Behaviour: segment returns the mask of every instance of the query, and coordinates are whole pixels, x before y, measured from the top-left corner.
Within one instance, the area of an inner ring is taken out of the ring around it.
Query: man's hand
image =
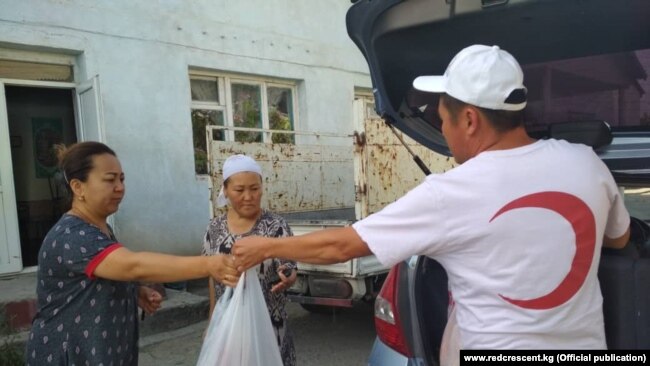
[[[212,277],[216,280],[230,287],[235,287],[237,284],[241,273],[237,270],[233,256],[220,254],[208,257],[209,261],[209,270]]]
[[[271,288],[271,292],[276,292],[283,291],[291,287],[295,282],[297,278],[297,270],[293,269],[290,276],[288,277],[283,274],[283,271],[286,265],[282,265],[278,270],[278,276],[282,280]]]
[[[149,287],[140,285],[138,292],[138,306],[143,309],[146,314],[151,315],[160,308],[163,299],[160,293],[156,291]]]
[[[254,236],[249,236],[236,241],[231,252],[235,259],[235,264],[238,271],[242,272],[264,261],[265,259],[265,244],[269,239],[269,238]]]

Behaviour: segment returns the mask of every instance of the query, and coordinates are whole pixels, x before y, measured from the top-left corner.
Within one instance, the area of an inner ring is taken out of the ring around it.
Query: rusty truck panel
[[[354,173],[353,169],[351,140],[348,139],[349,146],[296,145],[264,143],[219,142],[211,144],[210,159],[213,198],[215,200],[222,183],[222,165],[226,158],[234,154],[244,154],[252,157],[261,165],[264,175],[264,192],[262,206],[278,213],[283,213],[328,210],[354,207]]]
[[[357,197],[359,202],[357,206],[358,216],[363,217],[378,211],[388,204],[394,201],[423,181],[425,175],[414,162],[412,157],[387,125],[382,120],[378,119],[365,119],[361,130],[356,132],[355,144],[358,157],[354,160],[357,171]],[[405,135],[401,135],[404,141],[414,153],[418,155],[434,174],[450,170],[454,165],[453,159],[438,154],[420,145]]]
[[[222,166],[225,159],[234,154],[243,154],[253,157],[262,167],[264,174],[264,185],[263,206],[278,213],[295,213],[355,208],[357,220],[376,212],[403,195],[422,181],[424,176],[406,149],[383,121],[377,118],[365,118],[352,136],[338,135],[340,145],[251,143],[211,141],[209,154],[211,175],[214,201],[221,186]],[[406,136],[401,136],[409,148],[419,156],[434,174],[450,170],[454,165],[453,160],[425,148]]]

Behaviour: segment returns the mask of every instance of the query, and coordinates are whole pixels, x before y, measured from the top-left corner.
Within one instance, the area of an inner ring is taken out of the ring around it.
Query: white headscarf
[[[253,159],[245,155],[237,154],[227,158],[223,164],[223,180],[224,182],[232,175],[243,172],[252,172],[262,176],[262,170],[259,164]],[[217,200],[217,207],[225,207],[229,202],[224,193],[224,186],[222,185]]]

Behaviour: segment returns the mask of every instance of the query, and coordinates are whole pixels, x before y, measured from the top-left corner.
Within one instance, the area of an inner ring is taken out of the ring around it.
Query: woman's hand
[[[271,288],[271,292],[276,292],[283,291],[291,287],[295,282],[297,278],[297,270],[293,269],[289,277],[285,276],[282,271],[286,268],[286,264],[279,267],[279,268],[277,273],[281,280],[280,282],[275,285]]]
[[[209,270],[213,279],[230,287],[235,287],[237,284],[241,273],[237,270],[233,256],[220,254],[208,257],[209,261]]]
[[[143,309],[146,314],[151,315],[160,308],[163,299],[161,294],[149,287],[140,285],[138,292],[138,306]]]

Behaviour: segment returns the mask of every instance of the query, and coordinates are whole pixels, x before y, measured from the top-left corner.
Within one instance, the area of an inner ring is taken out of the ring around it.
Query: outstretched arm
[[[235,269],[232,257],[225,255],[203,256],[177,256],[151,252],[134,252],[122,247],[109,253],[94,270],[93,275],[97,277],[120,281],[163,282],[172,282],[202,278],[210,276],[223,283],[233,288],[236,284],[240,274]]]
[[[247,237],[237,241],[232,250],[238,271],[243,271],[269,258],[280,258],[315,264],[327,264],[343,262],[353,258],[365,256],[371,254],[369,247],[361,238],[352,227],[346,227],[321,230],[298,236],[277,238],[255,237]]]

